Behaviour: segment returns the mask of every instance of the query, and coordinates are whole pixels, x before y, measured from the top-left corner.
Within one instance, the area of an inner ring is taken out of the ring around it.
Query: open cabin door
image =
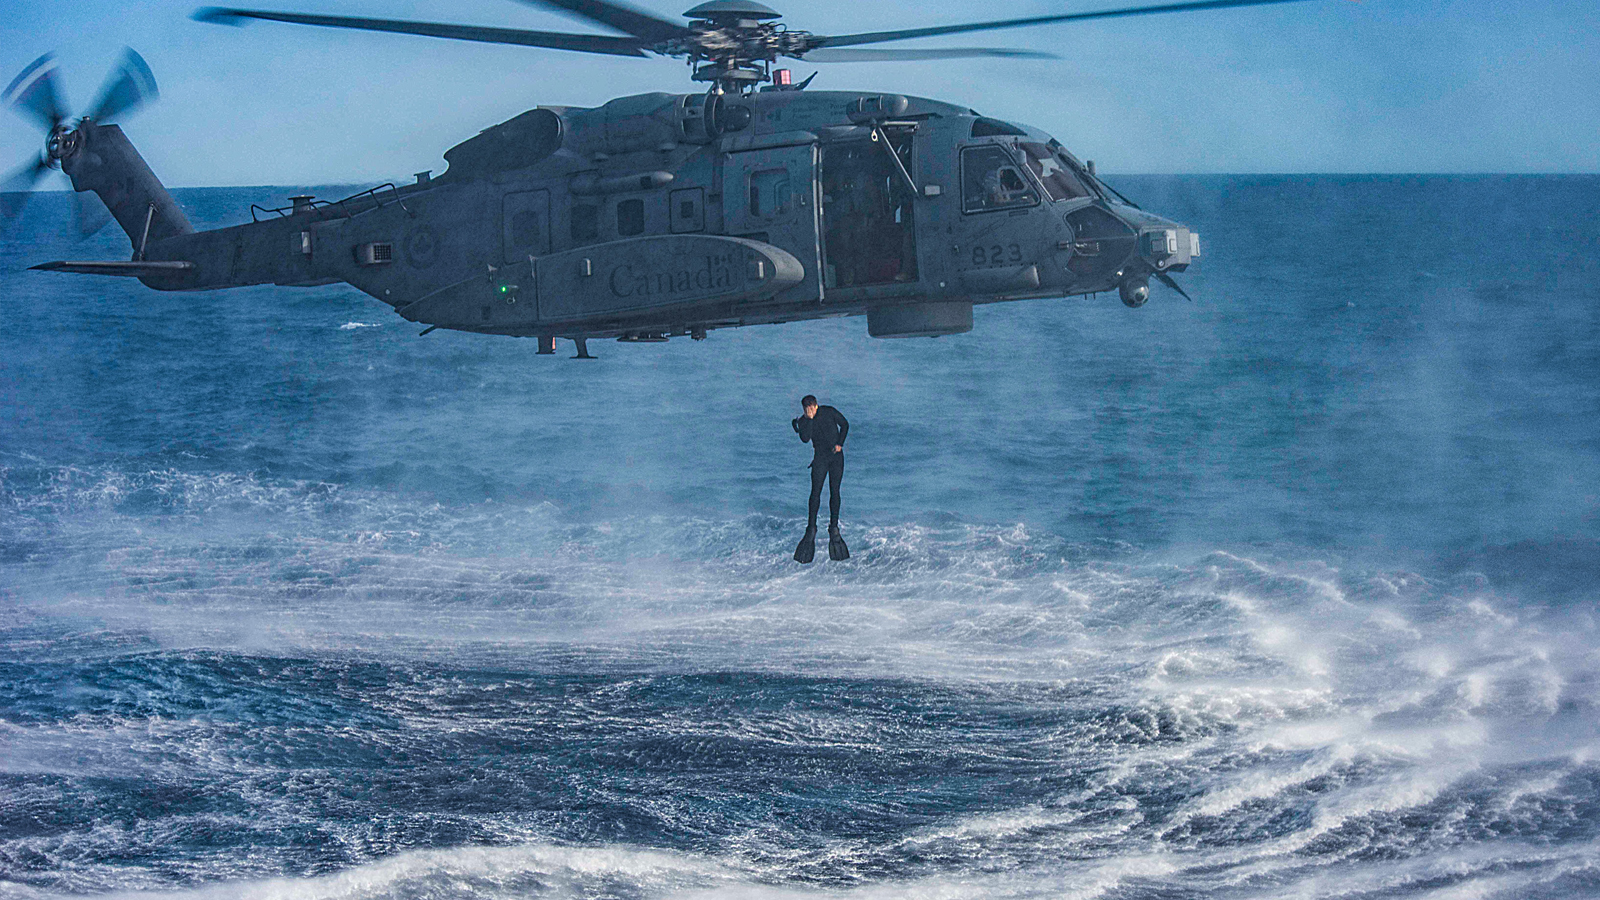
[[[851,289],[911,283],[918,281],[915,211],[918,198],[896,166],[892,153],[908,173],[917,170],[910,132],[889,128],[882,132],[887,142],[873,138],[826,145],[822,161],[821,186],[826,265],[824,275],[825,289],[835,290],[834,300],[860,293]]]
[[[766,242],[787,251],[800,261],[806,272],[802,281],[772,298],[776,302],[820,301],[823,295],[817,181],[817,146],[811,143],[732,153],[725,163],[723,183],[725,230],[728,235]]]

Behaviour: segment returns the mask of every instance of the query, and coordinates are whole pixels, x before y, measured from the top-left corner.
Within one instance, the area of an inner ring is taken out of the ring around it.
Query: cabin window
[[[620,236],[632,236],[642,234],[645,229],[645,216],[644,203],[642,199],[635,198],[621,201],[617,204],[616,211],[617,231]]]
[[[963,213],[976,213],[1033,206],[1039,202],[1038,195],[1025,179],[1012,156],[999,144],[966,148],[962,154]]]
[[[1059,201],[1092,196],[1087,188],[1049,147],[1041,143],[1021,142],[1020,146],[1030,171],[1036,176],[1052,200]]]
[[[786,214],[790,201],[790,182],[788,169],[784,168],[753,172],[750,176],[749,201],[749,213],[755,217],[774,217]]]
[[[671,230],[675,233],[700,232],[704,230],[704,188],[691,188],[673,191],[670,196],[671,206]]]
[[[572,207],[571,214],[571,233],[572,241],[576,244],[583,244],[597,240],[599,236],[599,207],[586,204],[577,204]]]

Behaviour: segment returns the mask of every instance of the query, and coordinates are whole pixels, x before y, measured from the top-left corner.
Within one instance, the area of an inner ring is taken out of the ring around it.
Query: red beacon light
[[[778,86],[790,86],[792,83],[792,73],[790,69],[786,68],[780,68],[774,71],[773,76],[774,84]]]

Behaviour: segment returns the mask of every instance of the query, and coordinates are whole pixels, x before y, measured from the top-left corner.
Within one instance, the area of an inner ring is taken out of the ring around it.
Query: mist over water
[[[42,194],[0,252],[0,896],[403,897],[1588,897],[1600,892],[1600,664],[1595,613],[1600,590],[1599,177],[1273,177],[1114,178],[1139,203],[1199,229],[1205,256],[1182,280],[1194,304],[1163,290],[1136,312],[1109,296],[980,307],[973,334],[934,341],[871,341],[860,318],[712,333],[705,343],[595,346],[596,363],[535,356],[533,342],[421,330],[346,286],[161,295],[129,282],[22,272],[41,260],[125,256],[120,233],[66,244],[67,197]],[[850,416],[844,523],[854,558],[799,567],[788,558],[803,525],[808,452],[787,425],[806,392]],[[216,226],[298,188],[179,191],[198,227]]]

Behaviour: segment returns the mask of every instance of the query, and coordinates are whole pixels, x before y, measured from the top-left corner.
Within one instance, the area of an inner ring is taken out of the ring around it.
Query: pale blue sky
[[[894,47],[1009,46],[1057,52],[1061,60],[987,60],[818,66],[817,88],[899,92],[934,97],[1042,127],[1108,172],[1600,172],[1600,4],[1590,0],[1362,0],[1313,0],[1298,4],[1019,29],[897,43]],[[636,60],[269,23],[229,28],[190,21],[196,2],[60,4],[59,0],[9,0],[0,29],[0,69],[6,82],[37,55],[53,49],[64,63],[70,102],[82,112],[123,43],[146,57],[163,88],[162,102],[125,123],[128,132],[162,180],[173,186],[376,182],[444,168],[441,152],[479,130],[538,104],[591,105],[631,92],[697,90],[678,59]],[[791,27],[839,33],[1135,5],[1121,0],[1022,0],[1004,5],[964,0],[918,2],[773,1]],[[573,18],[507,0],[262,0],[257,8],[605,33]],[[0,123],[0,166],[8,172],[37,152],[41,139],[24,119],[8,113]],[[635,4],[667,17],[677,17],[693,0],[636,0]],[[814,67],[794,63],[801,78]]]

